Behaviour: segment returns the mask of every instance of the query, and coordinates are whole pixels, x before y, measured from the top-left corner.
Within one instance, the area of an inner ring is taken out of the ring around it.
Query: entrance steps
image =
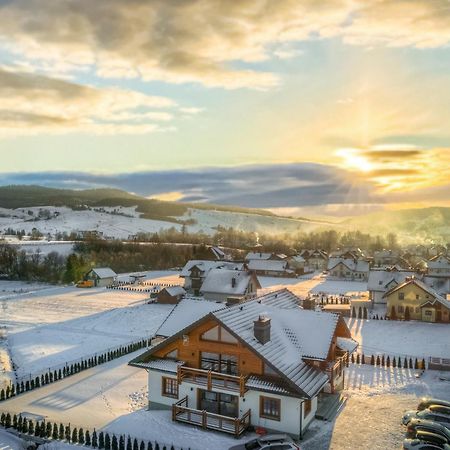
[[[348,399],[340,394],[321,394],[318,401],[318,407],[315,416],[315,418],[320,420],[329,421],[333,420],[344,406],[347,400]]]

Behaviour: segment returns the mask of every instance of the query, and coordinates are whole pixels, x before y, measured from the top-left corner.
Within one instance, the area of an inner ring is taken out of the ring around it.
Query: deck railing
[[[209,412],[188,407],[188,398],[187,396],[172,405],[172,420],[175,421],[187,423],[194,425],[200,426],[204,429],[209,429],[223,432],[239,436],[251,425],[251,411],[249,410],[239,418],[225,416]]]
[[[178,366],[177,375],[177,379],[179,386],[184,380],[196,384],[198,384],[206,386],[207,390],[212,390],[213,387],[239,392],[241,397],[244,395],[247,389],[246,384],[247,377],[242,375],[238,376],[225,374],[209,370],[192,368],[184,366]]]

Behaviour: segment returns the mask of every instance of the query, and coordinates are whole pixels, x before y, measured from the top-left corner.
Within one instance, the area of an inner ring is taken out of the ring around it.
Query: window
[[[304,417],[306,418],[308,416],[311,411],[312,405],[312,401],[310,400],[306,400],[304,403]]]
[[[404,294],[405,293],[401,292],[399,293],[398,294],[398,299],[400,300],[404,300]]]
[[[260,417],[263,418],[280,421],[280,409],[281,403],[280,399],[260,396]]]
[[[432,311],[430,310],[425,310],[424,313],[426,316],[432,316]]]
[[[163,377],[162,380],[162,395],[167,397],[178,398],[178,387],[177,380],[172,378]]]
[[[419,300],[420,298],[420,297],[417,293],[416,295],[416,300]]]
[[[226,373],[232,375],[238,375],[237,360],[237,356],[233,355],[220,354],[216,353],[205,352],[201,352],[201,368],[206,370],[210,370],[214,372]]]
[[[416,307],[415,310],[416,313],[419,313],[420,311],[420,307]]]
[[[398,313],[404,313],[404,308],[403,306],[399,306],[397,307]]]
[[[178,357],[178,349],[175,349],[169,352],[165,355],[165,358],[172,359],[177,359]]]
[[[227,330],[220,326],[216,326],[208,330],[201,335],[202,340],[223,342],[233,344],[237,344],[237,339],[232,336]]]

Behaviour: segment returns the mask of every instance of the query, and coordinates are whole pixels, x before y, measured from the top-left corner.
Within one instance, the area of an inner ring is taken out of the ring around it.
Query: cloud
[[[26,60],[35,61],[48,70],[55,61],[58,65],[57,70],[70,72],[85,67],[94,67],[99,76],[109,78],[141,78],[145,80],[161,80],[172,83],[198,82],[208,86],[218,86],[232,89],[244,87],[259,89],[270,89],[279,83],[278,74],[258,69],[258,63],[273,58],[293,58],[299,52],[288,44],[307,40],[337,37],[353,45],[369,45],[435,47],[446,46],[450,41],[450,6],[447,0],[372,0],[329,0],[318,2],[307,0],[281,0],[274,2],[251,0],[232,2],[225,0],[194,0],[190,1],[142,0],[68,0],[57,2],[50,0],[15,0],[0,3],[0,40],[8,51],[19,55]],[[248,63],[245,68],[236,62]]]
[[[146,133],[163,129],[157,122],[170,122],[177,107],[171,99],[113,87],[98,88],[27,72],[21,72],[0,66],[0,135],[33,134],[42,132],[51,133],[65,133],[75,131],[104,134],[115,134],[119,133],[134,134]],[[171,112],[160,110],[170,108]]]

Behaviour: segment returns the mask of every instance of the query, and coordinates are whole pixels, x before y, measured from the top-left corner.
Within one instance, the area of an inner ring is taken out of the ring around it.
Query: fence
[[[90,448],[110,450],[128,449],[139,450],[183,450],[183,448],[161,442],[138,439],[127,434],[116,434],[105,431],[97,432],[94,428],[92,431],[84,427],[75,427],[70,424],[57,423],[43,420],[43,421],[28,419],[20,415],[13,415],[8,412],[3,412],[0,417],[0,425],[5,428],[15,430],[15,434],[22,439],[40,444],[53,441],[63,441],[67,443],[76,444]]]
[[[423,370],[427,369],[427,365],[424,358],[421,359],[416,357],[408,356],[389,355],[379,354],[366,355],[362,353],[357,353],[356,356],[353,352],[349,361],[353,364],[364,364],[369,365],[390,368],[388,367],[410,369]]]
[[[55,366],[51,367],[46,371],[33,374],[17,378],[15,382],[0,391],[0,402],[9,398],[32,390],[65,378],[85,370],[110,361],[140,349],[151,345],[152,339],[143,338],[137,341],[130,342],[122,345],[110,348],[83,358],[74,360]]]

